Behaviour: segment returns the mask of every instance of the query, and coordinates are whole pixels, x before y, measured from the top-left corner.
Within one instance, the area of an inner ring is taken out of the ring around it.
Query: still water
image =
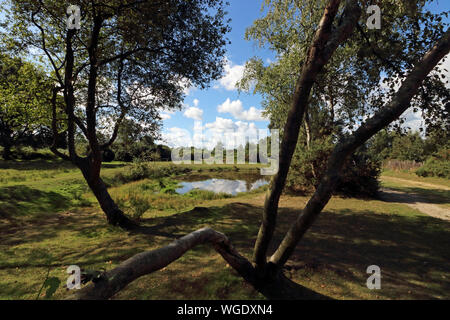
[[[191,182],[180,182],[181,187],[175,191],[180,194],[184,194],[194,189],[198,189],[212,191],[216,193],[225,193],[229,194],[234,195],[241,192],[247,192],[256,189],[269,183],[266,179],[260,179],[252,182],[243,180],[212,179],[207,180]]]

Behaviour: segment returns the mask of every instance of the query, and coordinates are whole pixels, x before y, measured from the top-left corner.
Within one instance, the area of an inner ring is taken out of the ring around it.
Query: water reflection
[[[268,184],[268,181],[264,179],[260,179],[252,182],[241,180],[214,179],[213,179],[209,179],[207,180],[191,182],[181,182],[182,187],[175,191],[180,194],[184,194],[194,189],[198,189],[212,191],[216,193],[225,193],[229,194],[234,195],[241,192],[247,192]]]

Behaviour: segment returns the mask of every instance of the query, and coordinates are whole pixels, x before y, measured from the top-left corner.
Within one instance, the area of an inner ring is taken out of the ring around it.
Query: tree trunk
[[[119,208],[110,195],[105,184],[101,178],[95,175],[91,175],[91,168],[88,163],[83,163],[85,164],[78,165],[82,173],[90,188],[107,217],[108,223],[115,226],[119,226],[125,229],[132,229],[138,225],[128,218]]]
[[[6,160],[11,160],[11,144],[9,143],[5,143],[3,147],[4,148],[3,151],[3,159]]]
[[[349,37],[361,14],[361,10],[356,1],[347,1],[345,10],[346,16],[336,29],[333,28],[333,22],[338,10],[341,1],[337,0],[330,0],[326,7],[318,28],[311,45],[307,53],[307,57],[300,76],[297,82],[293,98],[293,102],[288,114],[280,149],[279,166],[279,171],[272,180],[271,185],[266,197],[264,208],[262,223],[255,243],[254,256],[253,258],[260,273],[264,273],[266,268],[267,260],[267,252],[275,230],[278,211],[279,200],[284,188],[289,170],[293,154],[297,145],[300,127],[303,122],[303,117],[308,106],[311,90],[318,75],[323,69],[339,45]]]
[[[412,98],[416,95],[420,87],[425,79],[436,66],[450,51],[450,29],[448,29],[439,42],[429,51],[424,56],[414,67],[403,81],[397,92],[386,106],[377,112],[357,129],[353,134],[345,138],[337,144],[328,162],[328,166],[325,174],[322,179],[318,188],[285,236],[275,253],[271,256],[269,264],[275,265],[275,269],[281,269],[290,257],[295,248],[300,240],[316,219],[330,199],[337,183],[342,168],[346,160],[354,151],[377,133],[397,119],[410,107]]]

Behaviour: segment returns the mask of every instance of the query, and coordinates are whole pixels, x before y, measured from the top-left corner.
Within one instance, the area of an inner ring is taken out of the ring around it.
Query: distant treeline
[[[386,168],[394,170],[402,170],[415,171],[418,176],[433,176],[446,178],[450,178],[450,148],[449,135],[446,130],[441,130],[429,133],[425,138],[418,132],[397,133],[399,132],[385,130],[381,132],[371,140],[369,149],[373,156],[381,160]]]

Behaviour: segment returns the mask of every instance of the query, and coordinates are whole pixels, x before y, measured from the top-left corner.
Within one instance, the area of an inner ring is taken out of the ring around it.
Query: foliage
[[[329,154],[344,132],[352,132],[370,114],[383,107],[395,92],[404,70],[410,68],[445,29],[446,24],[441,20],[447,13],[434,14],[426,9],[426,1],[403,1],[383,0],[376,3],[390,15],[383,14],[383,28],[379,30],[369,30],[361,23],[347,42],[338,48],[330,61],[314,83],[308,108],[305,115],[287,183],[288,188],[304,191],[316,186],[326,165]],[[241,89],[261,94],[264,98],[265,115],[270,118],[270,127],[280,129],[282,135],[295,90],[297,79],[307,56],[307,51],[322,14],[326,1],[287,1],[267,0],[264,4],[264,16],[253,23],[246,33],[246,39],[255,41],[259,46],[269,48],[276,56],[269,63],[257,57],[247,61],[243,79],[238,84]],[[441,66],[425,83],[419,94],[412,103],[413,108],[423,110],[428,128],[445,126],[449,118],[443,105],[448,101],[450,94],[445,88],[444,71]],[[361,188],[371,194],[377,185],[373,183],[378,174],[380,162],[391,150],[384,150],[384,139],[391,136],[380,136],[382,141],[377,153],[370,150],[359,160],[350,158],[340,183],[349,182],[362,183]],[[417,158],[422,147],[419,135],[405,145],[401,139],[390,142],[409,149],[398,155],[404,158]],[[338,188],[343,192],[352,191],[348,184]],[[356,170],[352,163],[362,166]]]
[[[111,123],[119,125],[126,116],[135,121],[146,124],[140,129],[154,134],[158,128],[160,119],[159,112],[163,109],[180,108],[184,90],[192,85],[203,88],[207,86],[210,80],[219,78],[222,71],[222,61],[226,40],[224,36],[229,30],[225,18],[221,0],[181,1],[141,1],[125,5],[120,1],[112,0],[100,2],[80,0],[71,3],[80,7],[82,13],[81,28],[71,44],[76,54],[74,58],[74,94],[78,102],[75,108],[75,115],[87,126],[87,110],[83,110],[88,98],[88,82],[96,87],[95,116],[98,121],[98,129],[112,129]],[[6,47],[21,54],[26,54],[26,50],[32,46],[41,52],[40,58],[43,65],[51,70],[55,81],[64,87],[64,75],[65,69],[57,68],[55,61],[63,61],[67,53],[67,40],[70,33],[67,29],[65,20],[67,4],[52,0],[39,2],[22,0],[2,1],[2,7],[13,19],[3,22],[2,40]],[[95,57],[98,68],[94,84],[89,78],[90,73],[87,67],[92,63],[93,52],[84,44],[98,41]],[[92,29],[96,22],[101,29],[101,37],[94,39]]]
[[[410,160],[420,162],[424,160],[424,148],[425,144],[418,132],[413,133],[409,132],[405,135],[398,135],[394,137],[392,144],[392,149],[390,157],[394,159],[403,160]]]
[[[435,154],[439,154],[439,150],[446,150],[449,146],[449,132],[441,131],[428,130],[424,138],[419,132],[414,132],[410,130],[406,131],[406,132],[394,130],[383,130],[373,137],[368,143],[369,147],[368,150],[371,155],[380,161],[389,160],[411,161],[414,162],[419,163],[424,161]]]
[[[286,184],[286,188],[288,192],[304,194],[309,193],[317,187],[326,169],[328,158],[334,146],[332,136],[329,136],[320,141],[315,142],[310,149],[306,149],[301,152],[296,152],[293,157],[290,170]],[[340,179],[336,188],[336,193],[347,196],[360,197],[374,196],[378,193],[379,184],[377,180],[381,169],[381,162],[374,158],[364,147],[360,149],[348,159],[344,168],[340,175]]]
[[[51,81],[42,68],[39,67],[34,64],[17,57],[12,57],[6,54],[0,53],[0,145],[4,147],[3,157],[8,160],[11,155],[11,146],[25,143],[33,137],[33,132],[40,131],[43,125],[49,124],[49,109],[46,107],[48,103],[48,97],[51,93]]]
[[[450,179],[450,149],[443,149],[438,153],[437,153],[426,160],[423,166],[416,171],[416,175],[423,177],[437,177]]]

